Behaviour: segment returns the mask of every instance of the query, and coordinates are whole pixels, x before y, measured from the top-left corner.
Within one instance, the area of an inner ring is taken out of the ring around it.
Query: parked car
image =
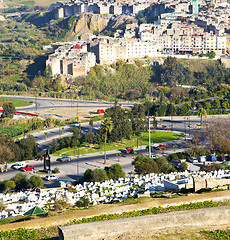
[[[205,162],[206,160],[206,156],[200,156],[196,158],[199,160],[197,161],[201,162]]]
[[[158,158],[158,154],[153,154],[152,153],[151,158],[155,160],[156,159]]]
[[[102,109],[97,109],[97,114],[104,113],[104,110]]]
[[[67,162],[71,160],[71,158],[72,157],[66,156],[58,158],[57,157],[56,161],[65,162]]]
[[[196,143],[199,142],[199,138],[197,137],[195,138],[194,138],[190,141],[194,144]]]
[[[169,163],[174,167],[179,168],[181,164],[181,161],[179,160],[174,160]]]
[[[207,157],[207,161],[214,161],[212,162],[217,161],[217,157],[214,155],[210,155],[208,156]]]
[[[21,171],[30,171],[34,169],[34,166],[28,165],[25,167],[20,168]]]
[[[158,146],[157,145],[156,150],[166,149],[166,145],[164,144],[162,144]]]
[[[45,178],[45,180],[50,181],[58,180],[60,178],[58,176],[52,175],[47,175]]]
[[[188,159],[189,162],[194,163],[198,163],[198,159],[196,157],[192,157]]]
[[[226,160],[226,157],[224,156],[217,156],[217,161],[221,161],[222,162]]]
[[[11,166],[11,168],[18,170],[21,168],[26,167],[27,164],[24,162],[19,162],[21,163],[16,163]]]
[[[130,154],[134,153],[134,151],[133,147],[126,147],[125,152],[126,153],[132,153]]]

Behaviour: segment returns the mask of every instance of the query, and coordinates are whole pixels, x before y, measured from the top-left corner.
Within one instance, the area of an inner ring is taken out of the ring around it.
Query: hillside
[[[88,14],[81,14],[73,16],[69,18],[64,19],[54,20],[54,14],[55,13],[51,12],[44,13],[26,14],[23,17],[24,20],[31,23],[31,24],[35,25],[39,28],[44,28],[47,34],[51,36],[51,38],[58,38],[58,40],[73,40],[77,39],[79,35],[86,33],[93,33],[97,32],[97,33],[105,31],[115,32],[117,28],[121,29],[125,27],[125,23],[128,23],[136,21],[133,17],[127,16],[114,16],[110,15]]]

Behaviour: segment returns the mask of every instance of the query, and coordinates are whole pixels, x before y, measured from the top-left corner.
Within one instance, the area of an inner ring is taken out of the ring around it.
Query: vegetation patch
[[[201,231],[201,233],[209,239],[220,240],[229,240],[230,238],[230,229],[226,230],[222,230],[206,231]]]
[[[32,105],[32,102],[24,101],[26,100],[12,99],[8,99],[0,98],[0,107],[2,107],[3,103],[6,102],[11,102],[13,103],[15,107],[23,107]]]
[[[155,207],[148,209],[133,211],[128,212],[124,212],[120,214],[114,213],[116,214],[103,214],[101,215],[88,218],[83,218],[79,220],[72,220],[71,219],[70,224],[78,224],[91,222],[109,220],[123,218],[135,217],[140,216],[155,214],[158,214],[171,212],[188,210],[206,208],[208,208],[220,206],[225,206],[229,204],[225,202],[223,202],[203,201],[205,202],[199,202],[186,204],[182,204],[177,206],[169,206],[164,208],[160,206],[159,207]]]

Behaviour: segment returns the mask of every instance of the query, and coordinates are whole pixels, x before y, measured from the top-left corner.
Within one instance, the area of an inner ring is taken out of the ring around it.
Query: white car
[[[58,176],[52,175],[47,175],[45,178],[45,180],[50,181],[58,180],[60,178]]]
[[[27,166],[27,164],[23,162],[19,163],[16,163],[11,166],[12,168],[18,170]]]
[[[188,159],[189,162],[194,163],[198,163],[198,159],[196,157],[192,157]]]
[[[154,160],[158,158],[158,154],[154,154],[150,156],[152,157],[150,158],[154,159]]]

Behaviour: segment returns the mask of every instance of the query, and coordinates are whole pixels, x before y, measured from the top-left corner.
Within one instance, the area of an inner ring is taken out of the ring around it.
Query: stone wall
[[[193,187],[195,192],[203,188],[212,188],[221,187],[225,186],[229,184],[230,186],[230,179],[220,178],[206,178],[194,176],[193,179]],[[187,189],[187,186],[186,187]]]
[[[209,226],[222,225],[230,225],[230,206],[226,207],[221,207],[202,209],[191,210],[185,211],[143,216],[131,218],[111,220],[109,221],[97,222],[73,225],[69,226],[64,226],[59,228],[59,238],[62,240],[85,240],[114,239],[124,234],[128,234],[130,237],[136,233],[141,232],[142,236],[151,236],[151,232],[155,230],[169,228],[186,228],[190,226],[193,227],[195,226],[204,228]]]

